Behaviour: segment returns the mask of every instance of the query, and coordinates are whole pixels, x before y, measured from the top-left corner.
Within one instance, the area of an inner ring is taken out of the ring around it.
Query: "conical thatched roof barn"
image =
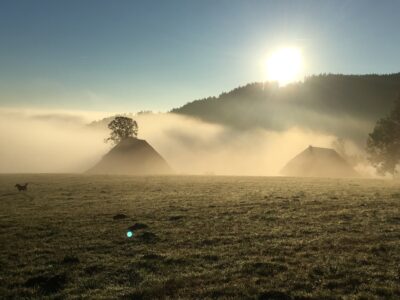
[[[316,147],[309,146],[309,147],[288,162],[285,167],[281,170],[281,174],[286,176],[305,177],[360,177],[347,162],[333,149]]]
[[[131,137],[125,139],[120,142],[113,148],[92,168],[86,172],[90,174],[127,174],[140,175],[163,174],[169,174],[173,172],[162,156],[151,146],[145,140],[141,140],[136,138]]]

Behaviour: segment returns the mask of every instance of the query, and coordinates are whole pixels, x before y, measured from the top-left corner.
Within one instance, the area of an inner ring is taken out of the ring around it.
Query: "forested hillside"
[[[301,127],[336,135],[341,137],[354,139],[360,142],[364,140],[366,135],[378,119],[388,113],[395,99],[400,93],[400,73],[386,75],[339,75],[327,74],[309,77],[302,83],[293,84],[280,88],[275,83],[253,83],[222,94],[218,96],[194,101],[172,110],[171,112],[196,117],[206,121],[223,124],[239,129],[247,129],[257,127],[280,131],[295,126]]]

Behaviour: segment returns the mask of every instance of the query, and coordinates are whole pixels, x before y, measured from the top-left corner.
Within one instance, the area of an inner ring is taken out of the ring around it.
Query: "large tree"
[[[388,116],[377,121],[376,125],[372,133],[370,133],[367,142],[367,151],[369,160],[377,169],[378,173],[382,174],[389,173],[396,177],[396,168],[400,162],[400,96],[395,102],[395,106]]]
[[[118,144],[121,140],[131,137],[132,137],[136,138],[138,133],[138,126],[136,121],[131,118],[122,116],[117,116],[108,124],[108,128],[112,131],[109,138],[106,139],[106,142],[110,141],[114,143],[114,144]]]

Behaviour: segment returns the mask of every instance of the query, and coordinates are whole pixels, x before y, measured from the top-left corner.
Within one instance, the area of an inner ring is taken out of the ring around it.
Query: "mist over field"
[[[254,128],[239,130],[226,125],[211,123],[187,116],[170,113],[163,114],[139,114],[134,117],[139,125],[139,138],[147,140],[167,161],[176,174],[254,175],[279,175],[279,171],[290,159],[310,145],[322,147],[331,147],[338,137],[294,126],[283,131],[267,130],[263,128]],[[100,113],[65,111],[55,112],[34,110],[26,111],[4,110],[0,110],[0,138],[5,142],[0,150],[0,173],[12,173],[83,172],[92,166],[111,149],[112,145],[104,143],[104,139],[110,134],[104,122],[98,126],[88,126],[92,121],[101,119]],[[360,148],[349,140],[346,146],[350,153],[360,153]],[[364,174],[371,174],[371,169],[360,164],[356,169]]]
[[[6,109],[0,109],[0,138],[3,142],[0,148],[0,173],[18,173],[79,172],[93,164],[100,155],[106,151],[107,147],[103,142],[103,133],[89,129],[85,127],[88,117],[83,113],[73,112],[62,112],[31,110],[22,111]]]
[[[310,142],[321,145],[328,146],[334,138],[317,134],[297,128],[293,128],[281,133],[259,129],[254,129],[246,131],[240,131],[221,125],[211,124],[190,118],[170,114],[168,115],[151,115],[136,118],[144,128],[141,137],[145,138],[164,155],[168,162],[179,172],[190,174],[195,173],[246,175],[277,175],[281,167],[293,156],[308,146]]]

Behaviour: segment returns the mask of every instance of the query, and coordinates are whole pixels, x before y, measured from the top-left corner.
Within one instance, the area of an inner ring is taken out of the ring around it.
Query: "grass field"
[[[55,299],[74,298],[103,299],[148,299],[161,298],[180,299],[226,298],[249,299],[400,299],[400,182],[377,180],[301,179],[273,177],[149,177],[50,175],[0,175],[0,299],[47,298]],[[136,223],[145,224],[147,228],[136,230],[132,238],[126,238],[126,228]],[[13,185],[27,181],[31,183],[28,193],[17,192]],[[128,218],[114,219],[114,215],[123,213]]]

